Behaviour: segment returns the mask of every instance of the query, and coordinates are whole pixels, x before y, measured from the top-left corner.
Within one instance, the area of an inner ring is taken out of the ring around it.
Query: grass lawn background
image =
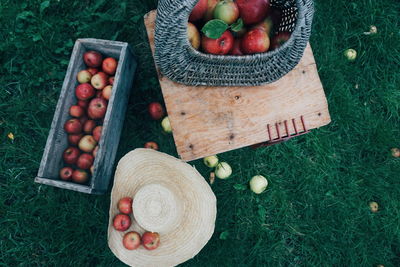
[[[400,267],[400,159],[391,158],[390,148],[400,146],[400,33],[399,29],[400,5],[399,0],[359,0],[349,1],[317,0],[311,43],[316,57],[319,73],[328,99],[332,120],[330,125],[280,145],[254,150],[246,148],[221,154],[220,158],[230,163],[234,171],[232,178],[226,181],[218,180],[212,187],[218,199],[218,215],[214,236],[198,256],[183,265],[190,266],[237,266],[241,265],[296,266],[372,266],[378,264]],[[73,44],[77,38],[89,37],[130,42],[136,53],[139,65],[118,151],[117,160],[126,153],[150,140],[158,142],[162,151],[177,156],[172,137],[162,133],[159,123],[150,120],[145,109],[150,101],[163,101],[142,20],[143,15],[157,6],[157,1],[104,1],[30,1],[0,0],[0,266],[124,266],[107,247],[107,231],[109,195],[93,196],[33,183],[37,172]],[[235,190],[236,183],[246,185],[251,176],[261,173],[269,178],[270,185],[266,193],[257,196],[248,190]],[[354,63],[347,62],[343,56],[343,50],[354,47],[360,54]],[[209,171],[200,160],[191,163],[207,178]],[[368,206],[369,201],[377,201],[381,207],[378,213],[371,213]],[[372,24],[377,26],[378,34],[374,36],[363,35]],[[6,136],[11,132],[15,135],[13,141]]]

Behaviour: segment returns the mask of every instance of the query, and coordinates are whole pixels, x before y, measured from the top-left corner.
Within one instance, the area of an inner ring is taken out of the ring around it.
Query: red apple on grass
[[[258,29],[254,29],[247,32],[242,39],[241,46],[242,51],[246,54],[262,53],[267,51],[269,48],[270,44],[270,40],[267,33],[266,32],[262,30],[257,28]]]
[[[160,103],[156,102],[153,102],[148,105],[148,111],[150,115],[153,120],[157,120],[161,119],[164,115],[165,113],[164,109]]]
[[[101,91],[102,93],[102,97],[107,100],[109,100],[111,98],[112,92],[112,87],[113,86],[109,85],[107,86]]]
[[[157,248],[160,244],[160,237],[158,233],[154,232],[145,232],[142,236],[142,243],[144,247],[148,250],[153,250]]]
[[[119,200],[117,206],[120,212],[128,215],[132,213],[132,205],[133,199],[130,197],[124,197]]]
[[[69,120],[64,124],[64,128],[65,132],[72,134],[77,134],[81,133],[82,129],[82,126],[79,120],[75,118]]]
[[[89,153],[93,151],[97,144],[96,140],[90,135],[84,135],[79,142],[78,147],[84,152],[85,152]]]
[[[83,57],[85,64],[89,67],[95,68],[100,66],[102,62],[103,58],[101,54],[99,52],[95,51],[89,51],[84,53]]]
[[[203,17],[207,10],[208,4],[208,0],[199,0],[191,12],[191,13],[189,17],[189,21],[192,22],[200,20]]]
[[[144,148],[150,148],[148,149],[158,150],[159,148],[158,144],[156,142],[150,141],[151,142],[147,142],[144,144]]]
[[[263,20],[268,14],[268,13],[270,6],[270,1],[268,0],[237,0],[236,3],[239,9],[240,15],[241,19],[242,18],[245,25],[254,24],[259,22]]]
[[[116,71],[118,63],[117,60],[111,57],[107,57],[109,58],[104,59],[102,63],[102,69],[105,73],[110,75],[114,75]]]
[[[113,220],[113,225],[115,229],[115,230],[120,231],[126,231],[131,225],[131,220],[129,216],[125,214],[119,214],[115,216]]]
[[[289,32],[281,32],[272,38],[271,45],[271,50],[277,49],[277,48],[281,47],[284,43],[288,41],[291,35]]]
[[[61,169],[59,173],[60,177],[60,179],[67,181],[72,179],[72,177],[73,169],[70,167],[65,167]]]
[[[87,134],[91,134],[93,130],[96,126],[96,122],[93,120],[87,120],[83,126],[83,131]]]
[[[93,164],[94,160],[94,157],[90,154],[84,153],[82,154],[81,154],[77,160],[76,164],[78,168],[85,170],[90,168]]]
[[[100,71],[96,68],[88,68],[87,71],[91,73],[92,76],[99,72]]]
[[[243,52],[241,50],[241,39],[235,39],[232,49],[230,52],[231,55],[235,55],[239,56],[243,55]]]
[[[87,182],[89,177],[88,173],[84,170],[83,170],[78,169],[74,171],[72,175],[72,180],[77,183],[82,183],[82,184]]]
[[[86,83],[90,82],[91,78],[92,78],[92,74],[87,70],[84,70],[80,71],[77,75],[77,79],[79,83]]]
[[[190,43],[194,49],[198,50],[200,46],[200,34],[196,26],[193,24],[189,22],[188,21],[188,26],[187,31],[188,39]]]
[[[214,10],[213,15],[215,19],[219,19],[223,21],[229,25],[233,23],[238,19],[239,15],[239,10],[237,4],[231,0],[222,0],[216,5]]]
[[[88,114],[89,118],[96,119],[100,119],[104,117],[107,109],[107,103],[105,99],[101,98],[95,98],[90,101],[88,109]]]
[[[95,140],[98,142],[100,141],[102,130],[102,126],[98,126],[94,128],[92,133]]]
[[[68,147],[63,153],[63,159],[65,163],[70,164],[75,164],[77,161],[80,155],[80,152],[78,148],[74,147]]]
[[[114,83],[115,77],[113,76],[108,78],[108,83],[111,85],[115,84]]]
[[[88,83],[84,83],[77,86],[75,91],[76,97],[80,100],[87,100],[91,98],[95,95],[95,91],[93,87]]]
[[[77,118],[81,117],[85,114],[85,110],[80,106],[78,105],[74,105],[70,107],[69,112],[72,117],[76,117]]]
[[[78,144],[80,140],[83,136],[83,134],[72,134],[68,135],[68,140],[69,144],[74,145],[78,145]]]
[[[98,90],[102,90],[106,85],[107,87],[108,81],[108,76],[106,73],[102,72],[99,72],[93,76],[91,80],[91,83],[94,88]]]
[[[213,19],[213,13],[216,5],[218,4],[219,0],[208,0],[207,5],[207,10],[204,16],[204,21],[208,21],[212,19]]]
[[[234,39],[233,35],[231,34],[229,30],[228,30],[223,33],[221,37],[217,39],[208,38],[207,36],[203,36],[202,39],[202,47],[205,52],[212,54],[224,55],[229,53],[229,52],[232,48],[233,47]]]
[[[89,101],[87,100],[78,100],[77,103],[77,105],[83,108],[84,109],[86,109],[88,107]]]
[[[123,244],[126,249],[130,250],[134,250],[138,248],[140,246],[141,242],[140,234],[134,231],[133,231],[126,233],[123,238]]]

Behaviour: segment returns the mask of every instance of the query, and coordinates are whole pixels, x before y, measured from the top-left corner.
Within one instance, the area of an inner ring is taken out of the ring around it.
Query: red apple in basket
[[[82,154],[81,154],[77,160],[76,164],[78,168],[85,170],[90,168],[93,164],[94,160],[94,157],[90,154],[84,153]]]
[[[134,231],[133,231],[126,233],[123,238],[123,244],[126,249],[130,250],[134,250],[138,248],[140,246],[141,242],[140,234]]]
[[[189,21],[192,22],[200,20],[203,17],[207,10],[208,0],[199,0],[193,9],[189,17]]]
[[[87,134],[91,134],[93,130],[96,126],[96,122],[93,120],[87,120],[83,126],[83,131]]]
[[[128,215],[132,213],[132,205],[133,199],[130,197],[124,197],[119,200],[117,206],[120,212]]]
[[[218,3],[215,7],[213,14],[214,19],[219,19],[230,25],[231,24],[233,23],[238,19],[239,15],[239,10],[237,4],[231,0],[223,0]]]
[[[96,68],[88,68],[87,71],[91,73],[92,76],[99,72],[100,71]]]
[[[288,41],[291,35],[289,32],[281,32],[272,38],[271,45],[271,50],[276,49],[280,47],[286,42]]]
[[[72,177],[73,169],[70,167],[65,167],[61,169],[59,173],[60,177],[60,179],[67,181],[72,179]]]
[[[83,108],[84,109],[86,109],[88,107],[89,101],[87,100],[78,100],[77,103],[77,105]]]
[[[113,76],[108,78],[108,83],[111,85],[113,85],[115,80],[115,77]]]
[[[241,18],[243,19],[244,24],[248,25],[257,23],[261,21],[267,16],[270,6],[270,1],[268,0],[237,0],[236,3],[238,6]]]
[[[65,132],[72,134],[77,134],[81,133],[82,129],[82,126],[79,120],[75,118],[69,120],[64,124],[64,128]]]
[[[208,0],[207,5],[207,10],[204,16],[204,21],[208,21],[212,19],[213,19],[213,13],[216,5],[218,4],[219,0]]]
[[[232,48],[233,47],[234,39],[233,35],[231,34],[229,30],[228,30],[224,32],[220,38],[216,39],[209,38],[205,36],[202,37],[202,47],[205,52],[212,54],[224,55],[229,53],[229,52]]]
[[[158,144],[156,142],[150,141],[151,142],[147,142],[144,144],[144,148],[150,148],[148,149],[158,150],[159,148]]]
[[[271,34],[271,32],[273,28],[273,21],[271,17],[266,17],[262,22],[258,23],[251,28],[253,29],[258,28],[266,32],[268,35],[269,37]]]
[[[243,52],[241,50],[241,39],[235,39],[232,49],[230,52],[231,55],[235,55],[239,56],[243,55]]]
[[[101,98],[95,98],[90,101],[88,109],[88,114],[89,118],[96,119],[100,119],[104,117],[107,109],[107,103],[105,99]]]
[[[72,174],[72,179],[73,181],[78,183],[82,183],[82,184],[87,182],[89,177],[88,173],[84,170],[77,169],[79,170],[75,170]]]
[[[112,92],[112,86],[110,85],[106,86],[102,91],[102,96],[104,99],[109,100],[111,98]]]
[[[72,117],[77,117],[77,118],[81,117],[85,114],[85,110],[80,106],[78,105],[74,105],[70,107],[69,112]]]
[[[86,83],[90,82],[91,78],[92,78],[92,74],[87,70],[84,70],[80,71],[77,75],[77,79],[79,83]]]
[[[101,54],[99,52],[95,51],[89,51],[84,53],[83,57],[85,64],[89,67],[95,68],[100,66],[102,62],[103,58]]]
[[[115,230],[120,231],[126,231],[131,225],[131,220],[129,216],[125,214],[119,214],[115,216],[113,220],[113,225],[115,229]]]
[[[188,39],[190,43],[194,49],[198,50],[200,46],[200,34],[196,26],[193,24],[189,22],[188,21],[188,26],[187,31]]]
[[[116,71],[118,63],[117,60],[111,57],[107,57],[109,58],[104,59],[102,63],[102,69],[106,74],[110,75],[114,75]]]
[[[80,155],[80,152],[78,148],[74,147],[68,147],[63,153],[63,159],[65,163],[70,164],[75,164],[77,161]]]
[[[165,113],[164,109],[160,103],[156,102],[153,102],[148,105],[148,111],[150,115],[153,120],[157,120],[161,119],[164,115]]]
[[[98,90],[102,90],[106,85],[107,87],[108,81],[108,76],[106,73],[102,72],[99,72],[93,76],[91,80],[91,84],[94,88]]]
[[[78,144],[80,140],[83,136],[83,134],[72,134],[68,135],[68,140],[69,144],[74,145],[78,145]]]
[[[264,31],[260,29],[253,29],[246,33],[242,39],[241,46],[242,51],[246,54],[262,53],[267,51],[269,48],[270,44],[270,40],[267,33]]]
[[[97,144],[96,140],[90,135],[84,135],[79,142],[78,147],[84,152],[85,152],[89,153],[93,151]]]
[[[92,133],[95,140],[98,142],[100,141],[102,130],[102,126],[98,126],[94,128]]]
[[[148,250],[153,250],[157,248],[160,244],[160,237],[158,233],[154,232],[145,232],[142,236],[142,243],[144,247]]]
[[[80,100],[87,100],[91,98],[95,95],[95,91],[93,87],[88,83],[84,83],[77,86],[75,91],[76,97]]]

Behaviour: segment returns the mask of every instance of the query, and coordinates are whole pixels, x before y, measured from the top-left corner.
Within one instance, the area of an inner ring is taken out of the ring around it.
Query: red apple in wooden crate
[[[83,134],[72,134],[68,135],[68,140],[69,144],[74,145],[78,145],[78,144],[80,140],[83,136]]]
[[[102,69],[106,74],[110,75],[114,75],[116,71],[118,63],[117,60],[111,57],[107,57],[109,58],[104,59],[102,63]]]
[[[107,109],[107,103],[105,99],[101,98],[95,98],[90,101],[88,109],[88,114],[89,118],[96,119],[100,119],[104,117]]]
[[[89,153],[93,151],[97,144],[96,140],[90,135],[84,135],[79,142],[78,147],[83,151]]]
[[[85,170],[90,168],[93,164],[94,160],[94,157],[90,154],[86,153],[82,153],[77,160],[76,164],[78,168]]]
[[[75,118],[69,120],[64,124],[64,128],[65,132],[72,134],[77,134],[81,133],[82,129],[82,126],[79,120]]]
[[[93,87],[93,86],[88,83],[84,83],[77,86],[75,91],[76,97],[80,100],[87,100],[91,98],[95,95],[95,91]]]
[[[102,72],[99,72],[93,76],[91,80],[91,84],[94,88],[98,90],[102,90],[106,85],[107,87],[108,81],[108,76],[106,73]]]
[[[75,170],[72,175],[72,180],[77,183],[82,183],[82,184],[87,182],[89,178],[89,177],[88,173],[84,170],[77,169],[79,170]]]
[[[63,159],[65,163],[70,164],[75,164],[77,161],[80,155],[80,152],[78,148],[74,147],[68,147],[63,153]]]
[[[73,169],[70,167],[65,167],[61,169],[59,173],[60,179],[67,181],[71,180],[72,178]]]
[[[89,51],[84,53],[83,57],[85,64],[89,67],[95,68],[101,66],[103,58],[101,54],[99,52],[95,51]]]

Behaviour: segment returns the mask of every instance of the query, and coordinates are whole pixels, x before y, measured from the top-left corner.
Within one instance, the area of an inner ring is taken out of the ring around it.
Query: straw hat
[[[208,184],[198,171],[186,163],[166,154],[148,149],[137,149],[128,153],[119,161],[115,175],[110,204],[108,234],[108,244],[113,253],[123,262],[132,266],[174,266],[194,257],[205,245],[213,234],[216,217],[216,198]],[[136,231],[142,234],[146,231],[159,232],[161,243],[157,249],[149,251],[140,246],[137,250],[128,250],[124,248],[122,241],[124,234],[129,231]],[[133,197],[133,205],[132,225],[127,231],[123,232],[116,231],[113,227],[113,217],[119,213],[117,206],[119,199],[127,196]]]

